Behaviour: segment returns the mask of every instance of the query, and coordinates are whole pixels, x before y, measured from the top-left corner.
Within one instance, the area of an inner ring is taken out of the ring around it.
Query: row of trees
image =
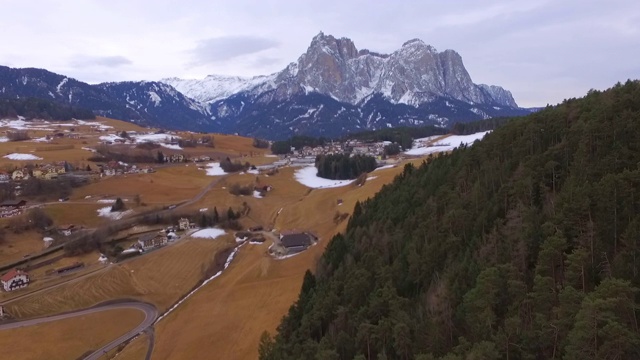
[[[257,148],[261,148],[264,149],[269,148],[270,144],[269,141],[262,139],[258,138],[254,138],[253,141],[253,146]]]
[[[233,161],[228,157],[227,157],[220,162],[220,166],[226,173],[230,173],[248,170],[251,166],[251,164],[247,162],[244,163],[244,164],[238,161]]]
[[[358,177],[359,175],[373,171],[376,167],[376,159],[370,156],[360,155],[350,156],[347,154],[334,154],[330,155],[320,155],[316,157],[315,165],[318,170],[317,175],[324,178],[337,180],[354,179]]]
[[[275,154],[287,154],[291,153],[291,149],[292,147],[298,150],[303,148],[307,146],[311,147],[324,146],[329,140],[323,137],[318,138],[307,136],[294,136],[287,140],[279,141],[275,141],[271,146],[271,151]]]
[[[260,344],[260,359],[292,359],[640,359],[640,210],[640,82],[631,81],[604,92],[592,91],[582,100],[573,99],[518,120],[510,121],[471,147],[462,146],[448,155],[430,159],[417,169],[408,164],[391,185],[386,186],[372,199],[356,204],[345,233],[330,240],[314,274],[306,273],[299,297],[279,326],[275,338],[265,333]]]

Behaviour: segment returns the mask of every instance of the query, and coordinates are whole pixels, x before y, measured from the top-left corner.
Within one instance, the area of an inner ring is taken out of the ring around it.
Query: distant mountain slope
[[[143,125],[149,125],[181,129],[202,130],[208,127],[207,122],[206,109],[198,103],[185,97],[170,86],[162,83],[146,82],[127,82],[92,85],[61,75],[46,70],[29,68],[17,69],[0,66],[0,97],[12,99],[21,98],[38,98],[50,100],[60,104],[67,104],[78,107],[92,110],[94,114],[133,122]]]
[[[384,187],[374,198],[355,205],[345,232],[332,238],[313,272],[306,272],[299,297],[282,321],[274,340],[266,334],[260,339],[260,360],[319,359],[640,359],[640,299],[638,295],[640,284],[640,148],[640,81],[629,81],[604,92],[592,91],[583,99],[573,99],[497,128],[480,142],[454,150],[416,168],[408,164],[392,184]]]

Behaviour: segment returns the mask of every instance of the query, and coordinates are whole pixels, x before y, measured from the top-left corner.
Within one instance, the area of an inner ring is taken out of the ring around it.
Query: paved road
[[[145,318],[138,326],[112,341],[85,357],[88,360],[97,360],[106,353],[116,348],[121,344],[129,340],[152,325],[155,321],[158,315],[157,309],[152,305],[140,302],[125,302],[121,303],[116,303],[58,315],[4,324],[0,324],[0,331],[7,330],[29,326],[90,314],[109,310],[124,309],[135,309],[141,311],[145,314]]]

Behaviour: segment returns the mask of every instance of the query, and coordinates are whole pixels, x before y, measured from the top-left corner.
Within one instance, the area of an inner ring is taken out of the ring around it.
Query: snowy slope
[[[174,77],[160,80],[160,82],[170,85],[183,94],[190,98],[200,102],[207,103],[226,98],[232,95],[240,92],[249,90],[257,86],[262,86],[267,87],[272,84],[276,74],[262,76],[248,77],[214,75],[210,75],[201,80],[197,79],[182,79]]]

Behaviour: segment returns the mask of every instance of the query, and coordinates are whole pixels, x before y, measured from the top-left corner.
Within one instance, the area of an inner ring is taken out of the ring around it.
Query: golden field
[[[127,332],[143,321],[144,314],[138,310],[128,309],[120,309],[118,310],[110,310],[28,327],[0,331],[0,348],[13,360],[44,359],[56,359],[65,360],[78,358],[90,349],[96,349]],[[37,339],[37,345],[33,344]]]
[[[171,245],[123,263],[110,265],[107,269],[85,278],[80,279],[7,304],[5,309],[17,318],[31,318],[80,309],[92,306],[105,301],[123,298],[135,299],[152,303],[161,311],[166,309],[196,285],[202,278],[217,252],[229,246],[234,241],[227,237],[222,237],[214,240],[202,239],[183,239]]]
[[[346,227],[346,221],[336,225],[332,219],[336,211],[351,212],[356,201],[371,197],[386,183],[403,170],[399,167],[377,171],[370,175],[377,177],[361,187],[350,185],[338,188],[310,190],[305,187],[295,190],[298,185],[292,178],[292,169],[287,169],[271,179],[275,185],[277,176],[282,176],[282,186],[289,185],[295,195],[291,199],[278,203],[270,210],[277,212],[282,204],[284,208],[276,220],[276,229],[283,230],[294,229],[311,230],[320,236],[321,242],[306,251],[289,259],[277,260],[267,254],[267,244],[243,246],[230,266],[220,277],[204,287],[156,326],[156,342],[152,359],[197,358],[207,358],[216,353],[216,358],[257,359],[258,342],[263,330],[274,332],[282,317],[297,298],[304,273],[308,269],[314,269],[314,265],[332,236]],[[273,194],[269,193],[265,199],[254,199],[267,202]],[[345,203],[339,207],[336,202],[339,197]],[[281,187],[283,193],[288,187]]]

